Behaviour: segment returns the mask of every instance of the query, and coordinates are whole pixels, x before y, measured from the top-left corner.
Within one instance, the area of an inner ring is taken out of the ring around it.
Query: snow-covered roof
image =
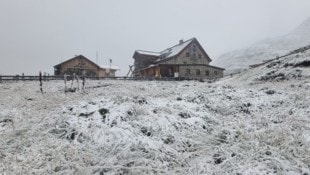
[[[160,52],[145,51],[141,50],[137,50],[136,52],[143,55],[146,55],[160,57],[155,61],[160,61],[164,59],[172,57],[178,54],[194,40],[196,38],[193,38],[185,41],[183,41],[176,45],[168,48]]]
[[[119,70],[119,67],[117,66],[110,65],[112,66],[108,65],[100,65],[101,68],[106,69],[110,69],[111,68],[113,70]]]
[[[153,64],[151,64],[147,67],[155,67],[157,65]]]
[[[154,56],[160,56],[161,54],[162,53],[148,51],[139,50],[135,51],[138,52],[140,54]]]
[[[172,47],[166,49],[160,52],[161,54],[161,58],[158,58],[160,59],[156,61],[159,61],[166,58],[172,57],[178,54],[186,47],[195,39],[193,38],[191,39],[190,39],[186,41],[181,42],[178,44]]]
[[[63,63],[60,63],[54,66],[55,67],[57,67],[63,64],[73,60],[76,59],[82,59],[86,60],[99,67],[100,66],[95,63],[90,59],[82,55],[74,55],[76,56],[72,58],[62,62]]]

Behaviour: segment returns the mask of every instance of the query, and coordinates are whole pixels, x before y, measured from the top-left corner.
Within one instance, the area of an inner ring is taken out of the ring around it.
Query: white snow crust
[[[86,89],[71,93],[64,93],[64,81],[43,81],[43,96],[39,90],[39,82],[0,82],[0,174],[220,174],[240,174],[244,175],[261,174],[278,174],[297,175],[310,173],[310,68],[299,63],[310,60],[309,50],[267,64],[232,77],[227,77],[214,83],[191,81],[130,81],[114,80],[86,81]]]

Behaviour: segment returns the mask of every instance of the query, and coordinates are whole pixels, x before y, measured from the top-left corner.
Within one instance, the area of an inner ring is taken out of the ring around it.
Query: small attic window
[[[196,52],[196,45],[194,44],[193,43],[192,48],[193,52]]]
[[[190,53],[188,52],[186,52],[186,57],[190,57]]]
[[[202,55],[200,54],[198,54],[198,58],[201,59],[202,57]]]

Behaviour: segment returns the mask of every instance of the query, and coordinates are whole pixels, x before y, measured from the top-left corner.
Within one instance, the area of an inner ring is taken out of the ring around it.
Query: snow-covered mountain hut
[[[135,68],[133,72],[133,76],[152,77],[170,77],[193,78],[219,78],[223,77],[223,73],[224,69],[222,68],[209,65],[210,62],[212,61],[206,52],[196,38],[194,38],[184,41],[180,40],[178,44],[174,46],[168,48],[160,52],[145,51],[141,50],[136,50],[133,55]]]

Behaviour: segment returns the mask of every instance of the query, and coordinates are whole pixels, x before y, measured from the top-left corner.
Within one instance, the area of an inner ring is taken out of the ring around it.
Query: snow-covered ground
[[[39,92],[39,82],[22,82],[0,83],[0,174],[190,174],[297,174],[310,174],[310,68],[297,64],[309,59],[309,51],[276,61],[233,77],[227,77],[215,83],[188,81],[173,82],[169,81],[117,81],[113,80],[87,81],[86,90],[73,93],[64,93],[64,85],[62,81],[51,81],[43,83],[44,96]]]

